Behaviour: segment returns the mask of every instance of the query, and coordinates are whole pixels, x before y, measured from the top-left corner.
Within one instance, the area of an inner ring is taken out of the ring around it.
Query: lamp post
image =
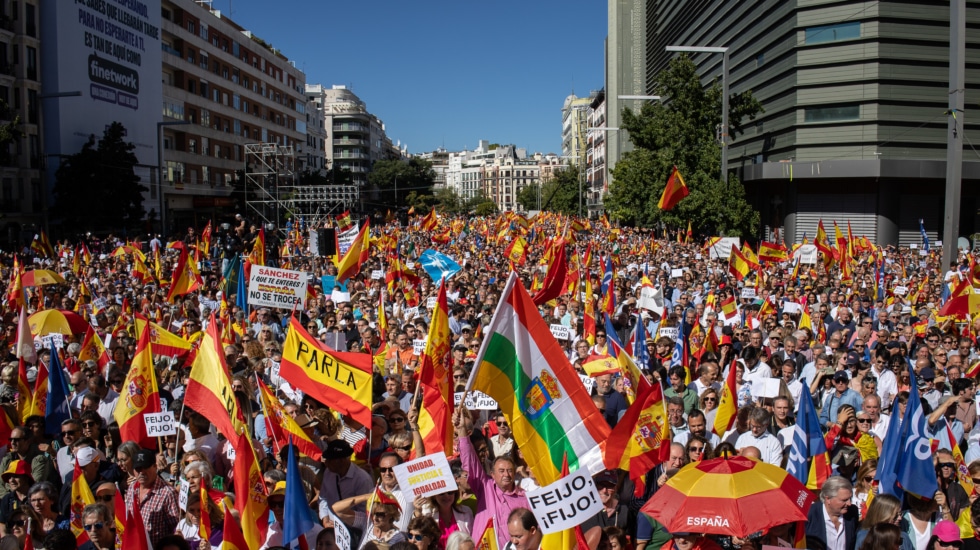
[[[728,73],[729,47],[723,47],[673,46],[667,46],[665,51],[672,52],[705,53],[721,53],[723,57],[722,64],[722,89],[723,99],[722,103],[721,144],[721,172],[722,181],[727,184],[728,180],[727,166],[728,154],[727,145],[729,125],[728,127],[729,105],[728,78]]]
[[[163,150],[162,143],[163,127],[168,126],[188,125],[192,123],[188,121],[163,121],[157,123],[157,139],[158,161],[158,203],[160,211],[161,234],[166,238],[166,215],[163,184]]]

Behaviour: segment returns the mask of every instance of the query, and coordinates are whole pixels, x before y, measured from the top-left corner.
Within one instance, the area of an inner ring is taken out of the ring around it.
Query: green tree
[[[473,211],[473,214],[477,216],[489,216],[497,213],[498,209],[496,203],[490,201],[486,201],[477,205]]]
[[[463,212],[463,207],[464,201],[454,189],[447,187],[443,187],[434,191],[433,198],[438,209],[443,212],[454,214]]]
[[[135,172],[137,161],[134,145],[123,140],[126,130],[120,123],[114,122],[105,130],[102,138],[98,142],[93,134],[79,153],[66,157],[55,174],[56,179],[54,188],[55,200],[52,210],[54,219],[59,221],[64,231],[78,232],[85,231],[110,231],[127,228],[136,228],[144,215],[143,194],[148,189],[139,183],[140,179]]]
[[[408,162],[397,160],[381,160],[376,162],[368,176],[368,184],[379,191],[379,201],[389,207],[400,207],[406,205],[408,194],[414,191],[417,195],[432,195],[435,174],[429,161],[421,158],[411,158]]]
[[[517,202],[527,210],[540,210],[570,214],[577,214],[579,206],[579,170],[577,166],[569,166],[564,169],[556,172],[554,176],[543,184],[534,184],[526,186],[519,191],[517,197]]]
[[[685,227],[689,220],[696,232],[734,236],[749,236],[756,233],[761,215],[746,201],[744,187],[738,178],[730,173],[727,184],[720,179],[720,148],[716,140],[716,129],[721,123],[721,88],[717,81],[707,88],[702,85],[694,64],[686,55],[673,59],[668,68],[657,76],[659,80],[653,93],[665,97],[664,101],[645,104],[638,113],[625,108],[621,125],[636,148],[625,154],[612,171],[612,183],[603,203],[611,218],[629,224],[649,227],[662,222],[672,228]],[[735,137],[743,132],[743,119],[753,120],[763,109],[749,90],[729,97],[729,136]],[[674,165],[678,167],[691,193],[669,212],[660,211],[658,202]]]
[[[516,199],[518,203],[526,210],[538,210],[539,208],[538,200],[541,187],[540,183],[536,183],[525,186],[518,191]]]

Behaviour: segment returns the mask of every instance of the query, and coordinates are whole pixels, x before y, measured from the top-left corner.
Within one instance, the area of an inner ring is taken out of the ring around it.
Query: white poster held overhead
[[[305,272],[282,269],[257,265],[252,267],[248,288],[248,305],[258,307],[268,307],[284,309],[292,309],[296,306],[300,309],[305,309],[307,296],[308,276]]]
[[[414,499],[420,496],[427,497],[458,489],[445,453],[435,453],[418,459],[394,466],[394,473],[402,490],[407,492],[405,496]]]
[[[709,259],[721,259],[726,260],[730,257],[732,247],[740,247],[740,239],[736,237],[722,237],[709,249]]]
[[[802,245],[794,252],[793,256],[794,260],[798,259],[801,264],[816,264],[818,260],[818,251],[815,245],[811,244],[805,244],[807,245]]]
[[[641,309],[646,309],[662,317],[665,310],[665,303],[663,293],[661,289],[656,289],[648,287],[643,287],[640,291],[640,297],[638,301],[638,307]]]
[[[359,226],[356,224],[346,231],[337,233],[338,247],[338,252],[339,258],[343,256],[351,246],[359,233]]]
[[[537,519],[543,533],[549,534],[572,528],[595,516],[603,507],[594,483],[587,470],[580,470],[547,486],[527,493],[527,497],[532,512]]]

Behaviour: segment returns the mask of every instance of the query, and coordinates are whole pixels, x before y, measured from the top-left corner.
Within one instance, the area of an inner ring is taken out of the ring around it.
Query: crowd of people
[[[762,262],[748,275],[736,274],[710,237],[705,242],[545,214],[530,220],[509,214],[483,218],[438,217],[436,229],[420,222],[372,224],[370,257],[354,276],[331,288],[314,290],[303,309],[241,308],[232,279],[235,261],[264,245],[264,263],[308,273],[314,283],[337,275],[336,263],[309,250],[308,227],[264,228],[242,216],[168,239],[149,235],[143,242],[95,236],[2,254],[4,284],[10,285],[17,269],[56,271],[66,282],[24,288],[27,315],[46,309],[75,311],[88,320],[108,350],[108,364],[80,358],[84,333],[67,334],[59,354],[69,382],[71,417],[53,434],[41,416],[23,416],[22,370],[32,391],[40,367],[53,359],[43,347],[34,363],[18,364],[18,310],[6,288],[3,323],[9,356],[0,373],[0,401],[13,427],[0,460],[0,549],[23,548],[29,537],[36,548],[75,548],[78,538],[69,528],[76,463],[95,497],[79,514],[89,549],[119,549],[119,513],[138,503],[152,549],[220,548],[234,502],[235,451],[209,417],[183,404],[191,365],[180,357],[154,356],[162,409],[174,412],[180,428],[151,449],[120,439],[114,408],[128,396],[125,381],[137,347],[136,314],[194,344],[219,314],[234,326],[223,356],[262,471],[269,521],[261,550],[299,547],[283,538],[288,448],[274,438],[259,383],[270,387],[284,410],[322,452],[319,461],[296,451],[304,498],[320,522],[304,535],[309,549],[339,549],[337,521],[351,537],[351,548],[454,550],[476,548],[491,517],[499,549],[532,550],[541,547],[543,534],[525,493],[539,487],[503,411],[455,409],[453,448],[446,451],[458,489],[418,499],[400,487],[393,467],[427,453],[419,433],[418,341],[427,338],[437,284],[417,266],[421,252],[435,248],[462,267],[447,280],[452,386],[463,392],[510,271],[516,271],[527,288],[538,286],[550,268],[546,252],[561,238],[570,262],[565,293],[538,308],[546,323],[566,326],[571,337],[560,341],[571,365],[587,379],[589,362],[611,353],[609,339],[628,342],[640,332],[646,338],[629,348],[646,380],[663,387],[671,438],[669,458],[649,471],[640,490],[626,472],[608,469],[593,476],[604,509],[581,526],[589,548],[705,550],[791,545],[804,526],[806,548],[834,550],[942,550],[980,547],[980,506],[973,483],[980,483],[980,428],[975,376],[979,359],[976,318],[938,314],[952,287],[974,281],[972,256],[962,252],[954,265],[942,266],[936,248],[860,247],[837,263]],[[822,480],[805,526],[783,525],[744,538],[672,531],[641,507],[683,467],[712,458],[740,455],[785,468],[804,391],[817,409],[834,475]],[[320,342],[373,357],[374,381],[371,425],[365,425],[293,387],[278,374],[291,316]],[[903,419],[914,378],[934,444],[935,495],[879,495],[876,471],[890,423]],[[622,374],[591,375],[592,401],[612,428],[630,407],[630,390]],[[168,302],[168,284],[181,255],[189,252],[201,274],[201,287]],[[720,431],[716,419],[732,368],[738,409],[729,428]],[[605,323],[600,308],[605,285],[616,307]],[[699,348],[678,359],[677,342],[692,339]],[[511,243],[520,237],[527,246],[516,255]],[[147,265],[151,276],[137,275],[136,263]],[[606,265],[615,267],[611,280],[602,281]],[[644,288],[656,290],[653,308]]]

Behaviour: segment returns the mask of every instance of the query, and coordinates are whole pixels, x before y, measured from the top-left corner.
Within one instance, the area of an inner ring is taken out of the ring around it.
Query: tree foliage
[[[407,200],[410,193],[415,192],[416,197],[423,195],[432,195],[435,176],[431,163],[427,159],[411,158],[408,162],[397,160],[381,160],[376,162],[368,176],[368,184],[379,191],[378,197],[380,202],[389,207],[399,207],[407,205]]]
[[[579,169],[575,166],[570,166],[555,173],[554,177],[542,184],[529,185],[520,190],[517,196],[517,201],[527,210],[539,210],[569,214],[577,214],[579,210],[579,192],[581,183],[579,179]],[[539,201],[539,190],[540,192],[540,205]]]
[[[645,104],[638,113],[624,108],[622,125],[636,149],[625,154],[612,171],[612,183],[603,203],[611,218],[629,224],[649,227],[661,223],[671,228],[686,227],[689,220],[695,231],[714,235],[749,236],[756,232],[760,219],[759,213],[746,201],[744,187],[738,178],[729,173],[728,184],[721,182],[720,147],[716,140],[716,129],[721,123],[722,86],[716,81],[707,89],[702,85],[692,61],[683,55],[671,61],[667,70],[662,72],[654,92],[666,100]],[[749,91],[729,96],[729,141],[743,132],[743,120],[753,120],[763,109]],[[691,194],[668,212],[660,211],[658,202],[674,165],[678,168]]]
[[[135,172],[137,161],[134,145],[123,140],[126,130],[120,123],[115,122],[105,129],[102,139],[97,140],[93,134],[78,153],[64,158],[55,175],[56,179],[54,188],[55,202],[52,211],[54,219],[60,221],[64,231],[76,232],[87,231],[109,231],[136,227],[144,216],[143,195],[148,189],[139,183],[140,179]]]

